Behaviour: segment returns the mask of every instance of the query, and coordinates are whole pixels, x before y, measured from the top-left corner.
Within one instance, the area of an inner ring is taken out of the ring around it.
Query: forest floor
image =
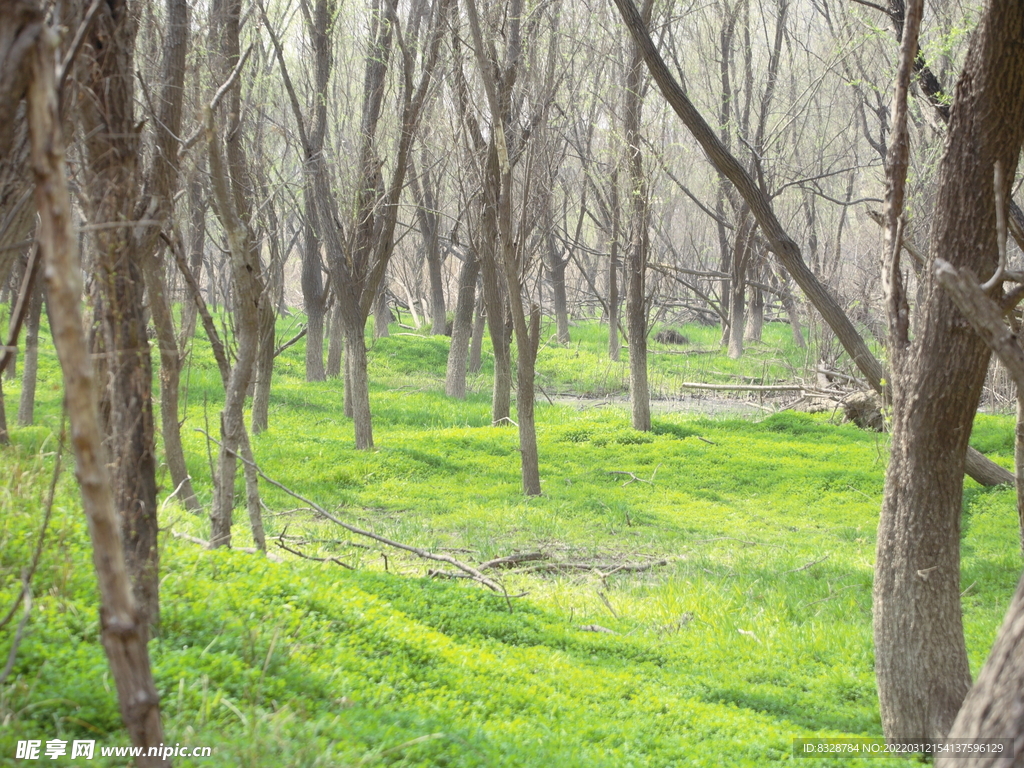
[[[793,760],[795,738],[880,736],[871,636],[871,586],[877,521],[886,461],[886,436],[843,424],[829,414],[773,413],[725,398],[680,397],[679,382],[799,381],[815,358],[787,343],[788,327],[769,325],[765,340],[737,362],[719,354],[652,355],[651,377],[656,393],[718,412],[656,412],[651,433],[633,431],[622,403],[626,366],[607,362],[603,330],[595,323],[574,327],[571,347],[543,346],[537,377],[554,402],[539,396],[537,415],[543,497],[521,495],[516,431],[490,425],[490,354],[464,402],[442,394],[448,339],[411,334],[376,340],[370,352],[376,450],[355,452],[338,382],[305,383],[301,342],[277,361],[269,431],[253,438],[255,456],[266,473],[348,524],[473,565],[500,584],[502,594],[453,575],[454,569],[349,533],[276,488],[262,483],[270,558],[240,551],[252,545],[243,505],[236,510],[234,551],[208,551],[192,542],[208,538],[208,523],[168,500],[170,479],[162,472],[161,629],[151,648],[168,743],[212,747],[213,756],[175,761],[198,766],[760,766]],[[125,765],[125,758],[100,758],[99,747],[127,746],[98,633],[95,577],[72,471],[60,475],[33,593],[36,600],[0,695],[0,765],[13,765],[18,739],[93,739],[97,765]],[[0,610],[13,604],[39,535],[60,434],[60,382],[50,353],[42,361],[37,426],[12,429],[13,447],[0,449]],[[1021,570],[1013,490],[966,485],[962,543],[965,633],[975,674],[987,655]],[[215,424],[222,399],[215,363],[199,337],[183,377],[183,432],[190,469],[204,503],[211,497],[206,425]],[[1006,466],[1012,461],[1013,425],[1008,417],[979,415],[971,443]],[[716,329],[686,328],[695,348],[714,347]],[[0,660],[8,657],[19,618],[0,630]],[[849,758],[808,758],[806,766],[857,765]],[[17,402],[18,384],[7,382],[7,403]],[[278,336],[289,339],[295,328],[282,321]],[[918,764],[872,759],[870,766]]]

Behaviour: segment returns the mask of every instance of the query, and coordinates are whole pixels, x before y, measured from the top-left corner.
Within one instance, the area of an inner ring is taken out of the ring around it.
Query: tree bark
[[[41,283],[41,278],[37,278],[33,291],[26,321],[26,329],[24,359],[22,375],[22,388],[19,405],[18,416],[18,422],[20,426],[28,426],[34,423],[34,409],[38,367],[39,341],[39,333],[43,301],[43,289]]]
[[[127,566],[132,579],[139,607],[148,623],[155,627],[159,621],[159,565],[151,363],[144,308],[144,278],[140,238],[146,236],[133,227],[109,225],[134,220],[140,191],[138,166],[140,143],[134,112],[134,49],[138,21],[126,0],[117,0],[100,7],[80,51],[77,66],[80,87],[91,95],[78,99],[86,159],[85,206],[89,223],[103,225],[92,232],[95,252],[94,325],[90,346],[97,359],[99,379],[106,383],[100,395],[100,413],[105,426],[115,502],[121,515]]]
[[[971,684],[961,619],[959,543],[964,457],[990,357],[988,347],[969,327],[947,294],[937,289],[934,275],[928,274],[917,335],[902,353],[906,360],[894,376],[892,449],[879,528],[874,599],[876,662],[883,727],[887,737],[933,739],[946,736]],[[982,276],[993,274],[998,260],[993,167],[1001,162],[1007,180],[1013,178],[1024,133],[1024,60],[1018,54],[1024,39],[1024,6],[1007,0],[991,2],[973,38],[954,100],[945,154],[941,162],[930,255],[948,260],[955,269],[967,268]],[[1004,182],[1003,201],[1009,198],[1009,181]]]
[[[647,368],[646,272],[650,246],[649,239],[649,203],[640,142],[640,124],[642,104],[642,50],[635,42],[631,47],[631,59],[626,71],[625,96],[625,132],[631,194],[631,217],[629,246],[625,265],[627,286],[626,304],[630,375],[630,392],[633,428],[642,431],[651,430],[650,399]],[[653,0],[645,0],[642,16],[644,26],[649,23]]]
[[[241,105],[239,72],[244,63],[239,50],[240,0],[217,0],[211,12],[218,29],[218,48],[223,58],[227,99],[226,146],[222,157],[219,125],[215,117],[217,103],[211,103],[204,111],[204,125],[209,151],[210,178],[216,210],[227,235],[236,332],[237,356],[225,389],[225,402],[221,414],[221,446],[219,450],[211,520],[210,547],[230,547],[235,478],[237,467],[236,457],[245,442],[244,404],[253,372],[257,352],[260,304],[267,299],[263,288],[259,255],[246,224],[250,219],[250,204],[243,186],[247,178],[240,126]],[[250,515],[259,513],[258,505],[253,511],[250,500]]]
[[[608,288],[609,358],[613,361],[618,361],[620,357],[620,345],[618,332],[620,309],[619,286],[619,242],[621,234],[621,209],[619,198],[618,165],[612,169],[609,184],[609,205],[611,216],[611,233],[609,241]]]
[[[457,302],[453,324],[450,348],[447,364],[445,390],[447,396],[465,400],[466,388],[467,362],[471,338],[473,331],[473,314],[476,296],[476,284],[480,269],[480,263],[472,253],[467,253],[460,270]]]
[[[40,216],[39,243],[44,260],[53,337],[63,371],[72,442],[76,457],[76,470],[93,548],[93,561],[99,583],[101,639],[115,680],[122,717],[133,744],[145,751],[163,744],[158,693],[154,685],[147,650],[147,615],[135,600],[126,565],[117,511],[109,478],[95,394],[94,376],[80,314],[81,268],[76,252],[58,111],[53,63],[56,34],[42,28],[42,13],[32,22],[40,27],[35,54],[35,73],[28,95],[32,151],[32,167],[36,184],[36,206]],[[142,768],[171,765],[166,759],[142,756],[135,763]]]
[[[938,758],[935,762],[936,768],[997,768],[1004,766],[1019,766],[1024,760],[1024,654],[1020,653],[1024,645],[1024,578],[1021,578],[992,650],[977,680],[967,696],[948,733],[948,738],[965,739],[1012,739],[1012,748],[998,756],[981,754],[959,758]]]
[[[472,338],[470,344],[468,367],[468,373],[473,374],[479,373],[481,366],[483,337],[486,323],[485,307],[483,295],[483,291],[480,291],[476,302],[476,306],[474,316]]]

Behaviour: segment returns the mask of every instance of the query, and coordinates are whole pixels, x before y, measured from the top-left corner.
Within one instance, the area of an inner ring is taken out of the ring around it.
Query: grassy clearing
[[[310,555],[336,557],[357,570],[291,558],[278,563],[237,552],[209,552],[167,535],[162,542],[162,636],[151,646],[169,742],[215,747],[203,766],[585,766],[762,765],[789,760],[795,736],[879,735],[870,629],[871,573],[886,449],[884,438],[818,417],[782,412],[759,421],[668,415],[657,418],[651,435],[634,432],[621,408],[538,404],[543,498],[521,497],[515,430],[490,426],[487,365],[464,403],[446,400],[441,387],[448,340],[405,335],[375,342],[370,356],[377,451],[355,453],[338,382],[303,383],[301,344],[286,351],[276,372],[270,430],[253,441],[264,471],[347,519],[391,537],[474,561],[538,549],[557,559],[608,565],[666,560],[667,565],[632,574],[511,572],[500,574],[514,604],[467,583],[423,578],[428,564],[394,553],[368,547],[267,487],[267,536],[281,536]],[[64,473],[43,562],[34,584],[36,607],[11,677],[0,691],[0,764],[10,761],[17,738],[96,738],[104,746],[126,745],[98,636],[95,587],[72,475]],[[984,660],[1020,571],[1013,492],[968,485],[963,539],[966,633],[974,671]],[[15,447],[0,452],[0,605],[10,605],[37,534],[59,419],[57,366],[44,354],[39,427],[13,430]],[[803,352],[783,346],[784,327],[767,326],[769,344],[738,361],[715,355],[651,355],[664,381],[781,377],[800,369]],[[546,391],[612,395],[622,391],[606,359],[600,327],[576,328],[572,349],[543,348],[538,368]],[[205,440],[190,428],[216,422],[222,395],[209,350],[197,339],[187,381],[186,450],[201,496],[211,494]],[[1002,416],[979,416],[973,443],[1005,463],[1012,453],[1012,423]],[[161,514],[168,529],[205,538],[209,527],[169,502]],[[694,345],[713,345],[717,331],[685,328]],[[11,645],[11,626],[0,632],[0,655]],[[248,545],[246,525],[238,523],[236,546]],[[596,623],[616,634],[580,631]],[[806,765],[852,765],[847,759]],[[691,356],[704,368],[683,368]]]

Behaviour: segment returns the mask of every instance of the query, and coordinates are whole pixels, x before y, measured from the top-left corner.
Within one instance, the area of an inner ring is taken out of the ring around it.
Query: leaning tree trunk
[[[964,457],[987,369],[989,351],[929,273],[916,338],[903,352],[904,362],[894,376],[892,449],[879,528],[874,597],[876,664],[883,726],[887,737],[935,739],[946,736],[971,684],[961,618],[959,553]],[[945,153],[941,163],[930,254],[982,275],[991,275],[998,260],[993,169],[998,162],[1006,171],[1003,198],[1007,200],[1024,134],[1024,58],[1018,54],[1024,42],[1024,5],[1008,0],[994,0],[975,33],[955,95]]]
[[[463,400],[466,395],[466,382],[468,355],[473,328],[473,314],[476,295],[476,285],[480,267],[479,260],[471,253],[467,253],[460,271],[457,301],[453,325],[450,348],[447,364],[445,390],[447,396]]]

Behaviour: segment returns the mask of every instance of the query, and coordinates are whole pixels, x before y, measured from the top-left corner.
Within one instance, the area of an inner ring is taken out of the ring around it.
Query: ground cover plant
[[[376,451],[355,452],[338,382],[304,383],[301,344],[286,351],[276,370],[270,429],[254,439],[254,452],[264,471],[340,517],[375,532],[477,564],[519,552],[544,556],[494,573],[512,599],[460,579],[425,577],[432,564],[379,546],[314,517],[304,505],[264,483],[268,542],[279,562],[238,551],[206,551],[189,540],[207,538],[208,522],[183,511],[164,488],[160,636],[150,646],[169,743],[212,746],[212,757],[180,764],[213,765],[577,766],[762,765],[791,760],[794,737],[881,735],[872,663],[870,606],[875,534],[886,455],[885,437],[818,415],[758,410],[758,419],[662,413],[650,433],[635,432],[598,367],[607,365],[601,328],[580,327],[571,348],[544,347],[538,364],[553,400],[537,402],[543,497],[526,499],[520,493],[515,429],[489,425],[488,361],[464,403],[443,397],[446,339],[396,334],[371,343]],[[96,739],[103,746],[127,745],[98,635],[95,579],[72,471],[65,470],[57,484],[51,520],[33,584],[34,606],[0,695],[0,761],[12,765],[18,738]],[[38,427],[12,429],[13,447],[0,450],[0,607],[12,605],[37,542],[60,433],[59,380],[53,359],[43,354]],[[964,621],[974,673],[983,662],[1021,570],[1013,492],[967,483],[963,538]],[[186,371],[185,449],[203,501],[211,496],[206,438],[192,429],[216,420],[222,396],[215,368],[201,337]],[[706,380],[735,381],[804,370],[803,352],[770,342],[733,366],[720,354],[700,355]],[[1012,422],[1005,416],[978,416],[973,443],[1006,465],[1012,457]],[[6,660],[20,617],[0,631],[0,658]],[[237,510],[236,547],[250,546],[243,511]],[[847,757],[807,765],[851,765]],[[686,355],[651,356],[678,364]],[[604,397],[555,399],[555,393]],[[684,327],[692,341],[702,329]]]

